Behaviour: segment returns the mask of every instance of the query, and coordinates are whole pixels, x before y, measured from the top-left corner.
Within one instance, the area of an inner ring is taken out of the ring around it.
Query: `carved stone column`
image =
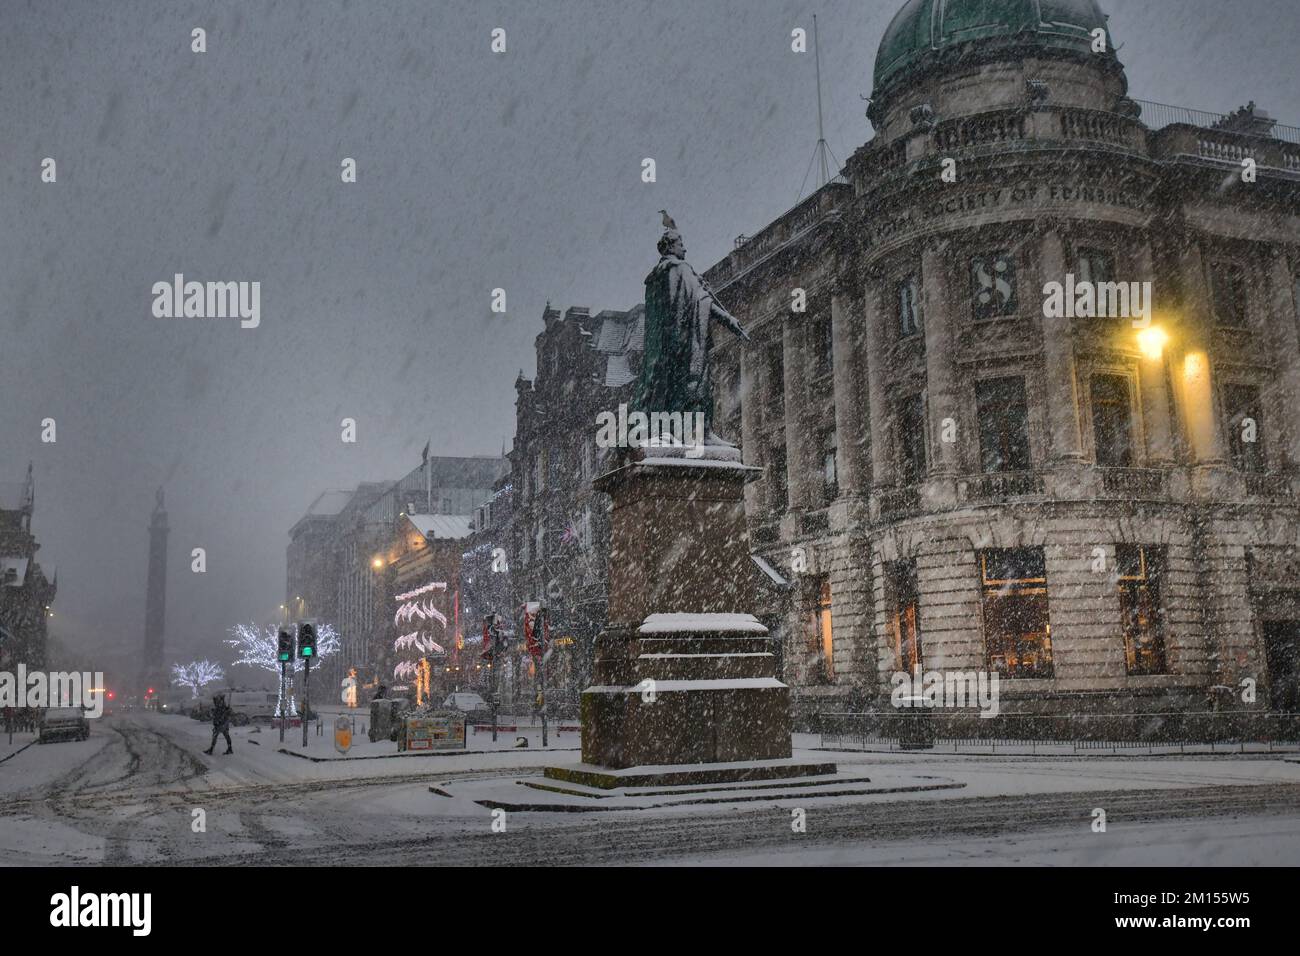
[[[836,459],[838,489],[841,496],[859,496],[865,491],[865,483],[861,468],[865,443],[864,410],[857,372],[861,346],[860,317],[855,316],[845,290],[837,288],[831,298],[833,352],[833,376],[837,446]]]
[[[1300,331],[1297,327],[1296,277],[1283,247],[1275,247],[1269,266],[1270,318],[1273,353],[1278,363],[1278,374],[1268,388],[1266,398],[1274,419],[1272,429],[1278,436],[1281,463],[1286,471],[1295,472],[1300,466],[1300,424],[1295,421],[1296,402],[1300,399]]]
[[[1084,461],[1079,414],[1079,396],[1071,319],[1065,315],[1057,317],[1042,316],[1046,416],[1049,442],[1048,458],[1054,463],[1076,464]],[[1058,230],[1054,225],[1045,231],[1040,240],[1040,285],[1052,281],[1064,283],[1067,270],[1063,243]]]
[[[928,242],[922,252],[922,319],[925,337],[928,417],[930,433],[930,457],[929,478],[922,494],[931,507],[948,507],[956,502],[956,478],[961,470],[961,444],[966,438],[958,432],[956,441],[944,441],[945,419],[960,420],[955,387],[956,374],[953,305],[949,292],[946,271],[947,243]]]
[[[811,474],[808,461],[808,445],[810,438],[808,432],[806,368],[807,364],[803,346],[805,315],[787,314],[783,320],[783,370],[788,506],[791,511],[802,510],[810,506]]]
[[[750,345],[740,344],[741,445],[744,462],[749,465],[759,465],[761,457],[759,430],[759,406],[761,399],[760,380],[761,352],[756,342]],[[750,516],[760,514],[759,482],[751,482],[745,485],[744,493],[746,511]]]
[[[1174,458],[1171,415],[1166,377],[1166,358],[1164,354],[1154,359],[1143,352],[1138,363],[1139,391],[1145,436],[1146,462],[1147,467],[1163,467],[1172,463]],[[1153,294],[1157,286],[1150,241],[1142,241],[1137,251],[1138,281],[1152,281]]]
[[[880,287],[875,281],[864,285],[863,296],[864,354],[867,365],[867,396],[870,438],[871,482],[873,489],[892,487],[895,483],[894,460],[889,431],[889,415],[885,359],[888,344],[888,321]]]
[[[1180,283],[1182,292],[1182,365],[1174,371],[1179,383],[1188,435],[1194,464],[1204,467],[1226,465],[1225,443],[1215,403],[1210,352],[1213,324],[1211,301],[1199,244],[1193,240],[1181,246],[1178,258]]]

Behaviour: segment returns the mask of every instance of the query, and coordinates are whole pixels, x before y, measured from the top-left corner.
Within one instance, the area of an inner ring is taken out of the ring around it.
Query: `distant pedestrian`
[[[219,735],[224,735],[227,747],[223,754],[231,754],[233,750],[229,729],[231,712],[223,694],[217,694],[214,699],[213,714],[212,718],[213,728],[210,747],[204,752],[209,755],[213,754]]]

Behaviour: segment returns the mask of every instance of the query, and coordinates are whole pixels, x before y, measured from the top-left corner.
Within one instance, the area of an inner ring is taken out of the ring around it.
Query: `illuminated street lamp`
[[[1152,360],[1160,360],[1164,347],[1168,340],[1168,334],[1161,328],[1157,326],[1150,326],[1140,330],[1137,337],[1138,345],[1143,355]]]

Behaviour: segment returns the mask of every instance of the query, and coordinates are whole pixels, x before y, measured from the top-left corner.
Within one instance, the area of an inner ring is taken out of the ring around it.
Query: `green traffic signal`
[[[290,661],[292,658],[294,643],[292,634],[287,629],[281,629],[278,634],[278,661],[282,663]]]
[[[298,634],[298,656],[305,659],[314,657],[317,634],[314,624],[304,622],[299,625]]]

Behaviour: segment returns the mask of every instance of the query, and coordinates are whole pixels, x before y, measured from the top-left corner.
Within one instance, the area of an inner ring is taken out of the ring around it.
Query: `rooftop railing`
[[[1222,125],[1229,119],[1228,115],[1142,100],[1134,100],[1141,108],[1141,120],[1150,130],[1158,130],[1171,125],[1181,124],[1222,131],[1249,134],[1249,130],[1232,128]],[[1265,132],[1258,133],[1287,143],[1300,144],[1300,128],[1273,122]]]

